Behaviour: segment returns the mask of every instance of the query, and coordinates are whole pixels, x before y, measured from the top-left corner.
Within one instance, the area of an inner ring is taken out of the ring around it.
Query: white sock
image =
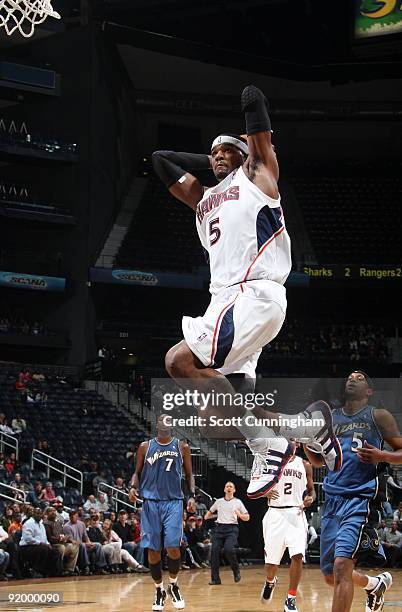
[[[364,589],[369,591],[374,589],[377,585],[378,586],[380,579],[377,577],[366,576],[368,579],[368,583],[366,587],[364,587]]]
[[[156,583],[154,583],[156,588],[161,588],[162,590],[164,589],[163,580],[162,582],[158,584]]]
[[[171,584],[176,584],[177,582],[178,577],[177,576],[174,578],[173,578],[169,576],[170,585]]]

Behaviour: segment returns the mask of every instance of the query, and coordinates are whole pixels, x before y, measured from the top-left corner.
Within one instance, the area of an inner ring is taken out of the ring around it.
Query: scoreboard
[[[331,264],[327,265],[309,264],[301,267],[299,271],[311,279],[346,280],[379,281],[398,281],[402,280],[402,265],[369,265],[359,264],[343,265]]]

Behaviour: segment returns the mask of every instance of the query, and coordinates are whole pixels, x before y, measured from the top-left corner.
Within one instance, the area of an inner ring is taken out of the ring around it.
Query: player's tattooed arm
[[[307,483],[307,494],[304,498],[304,507],[308,507],[312,505],[316,498],[316,493],[314,485],[313,476],[313,472],[312,465],[306,461],[303,461],[306,473]]]
[[[402,437],[395,419],[389,411],[384,409],[375,409],[374,414],[374,418],[378,428],[382,435],[384,440],[388,443],[393,450],[389,451],[380,449],[371,445],[365,441],[363,447],[356,450],[360,460],[366,463],[374,464],[382,462],[398,465],[402,465]]]
[[[251,84],[243,90],[241,98],[241,104],[245,117],[249,155],[243,167],[245,172],[251,181],[264,193],[269,196],[276,199],[279,195],[277,183],[279,179],[279,169],[274,148],[271,141],[271,125],[268,110],[268,102],[262,91]]]
[[[190,448],[188,444],[184,442],[180,443],[183,462],[183,466],[186,478],[186,482],[189,490],[193,496],[195,492],[195,481],[192,469],[192,465]]]

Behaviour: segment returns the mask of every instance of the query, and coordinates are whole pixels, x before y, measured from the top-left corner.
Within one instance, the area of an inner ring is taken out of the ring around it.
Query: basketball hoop
[[[12,35],[15,30],[19,30],[20,34],[25,37],[31,37],[34,33],[35,26],[44,22],[49,16],[55,18],[60,19],[60,15],[54,11],[50,0],[0,0],[0,27],[4,27],[7,35]]]

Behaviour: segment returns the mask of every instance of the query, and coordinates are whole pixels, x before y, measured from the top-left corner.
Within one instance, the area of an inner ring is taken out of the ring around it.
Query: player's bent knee
[[[165,366],[168,373],[172,378],[187,378],[191,376],[195,369],[195,358],[194,356],[186,344],[183,342],[171,348],[167,353],[165,357]]]
[[[353,560],[345,557],[339,557],[335,559],[333,572],[335,583],[350,578],[351,581],[354,567],[354,563]]]

